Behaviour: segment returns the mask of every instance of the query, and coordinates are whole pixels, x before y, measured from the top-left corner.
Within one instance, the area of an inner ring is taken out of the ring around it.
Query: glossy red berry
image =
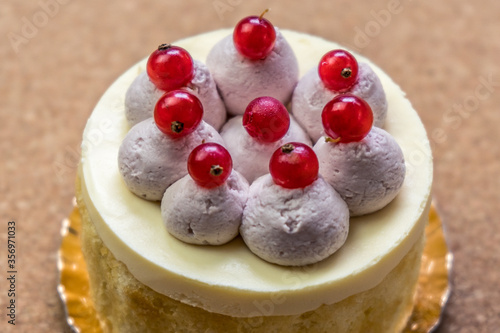
[[[203,107],[200,101],[195,95],[183,90],[173,90],[166,93],[160,97],[155,106],[154,113],[154,119],[159,129],[164,133],[173,138],[177,138],[185,136],[191,133],[197,128],[201,121],[203,116]]]
[[[351,88],[356,82],[358,73],[358,63],[354,56],[350,53],[344,50],[332,50],[324,55],[321,59],[318,68],[319,75],[322,81],[327,88],[335,92],[345,92]]]
[[[284,145],[277,149],[271,157],[269,167],[271,176],[276,184],[288,189],[301,188],[306,187],[318,178],[319,164],[318,159],[312,148],[302,143],[292,142]]]
[[[354,95],[347,94],[337,96],[326,104],[322,112],[322,121],[325,132],[331,139],[340,142],[345,143],[362,140],[369,132],[373,124],[373,114],[371,108],[366,101]]]
[[[159,89],[166,91],[177,89],[186,86],[192,79],[194,75],[194,69],[193,60],[189,53],[183,48],[166,44],[161,44],[150,56],[147,63],[147,73],[150,79],[155,85]]]
[[[195,182],[200,186],[206,188],[213,188],[222,185],[230,175],[232,170],[232,160],[230,154],[224,147],[219,144],[210,142],[212,143],[204,143],[196,147],[190,154],[188,158],[188,172]]]
[[[290,124],[290,117],[288,112],[284,105],[278,100],[272,97],[258,97],[250,102],[245,111],[243,118],[243,125],[250,136],[263,143],[268,143],[275,142],[282,138],[288,131]]]
[[[250,16],[242,19],[236,26],[233,33],[233,38],[234,44],[238,52],[245,57],[254,60],[264,59],[266,57],[270,54],[274,47],[276,37],[276,33],[273,25],[266,19],[262,17],[267,11],[267,10],[260,16]]]

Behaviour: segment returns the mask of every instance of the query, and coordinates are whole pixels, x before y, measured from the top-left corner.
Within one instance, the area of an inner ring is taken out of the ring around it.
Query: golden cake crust
[[[77,199],[82,221],[82,247],[90,277],[91,294],[100,317],[109,332],[259,332],[361,332],[384,333],[402,331],[413,308],[413,297],[417,283],[424,240],[423,234],[397,266],[376,287],[349,297],[339,302],[329,305],[322,305],[318,309],[298,315],[280,316],[272,316],[272,301],[260,303],[263,316],[248,318],[238,318],[209,312],[180,302],[153,290],[136,279],[122,262],[116,259],[100,238],[89,216],[81,191],[80,179],[77,179]],[[279,301],[278,295],[273,301]]]

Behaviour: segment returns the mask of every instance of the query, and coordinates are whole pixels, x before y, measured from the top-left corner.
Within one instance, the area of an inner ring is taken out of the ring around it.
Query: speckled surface
[[[452,281],[454,288],[439,332],[497,332],[500,328],[500,225],[497,220],[500,215],[500,130],[500,67],[497,62],[500,51],[500,1],[488,0],[475,4],[467,0],[443,1],[420,0],[328,1],[260,1],[244,2],[239,0],[147,1],[85,1],[57,0],[27,1],[3,0],[0,7],[0,332],[67,332],[63,310],[56,291],[57,282],[56,255],[60,242],[60,221],[70,213],[82,131],[86,120],[100,96],[119,74],[146,55],[159,44],[213,29],[232,26],[244,15],[257,14],[269,6],[272,10],[267,15],[277,26],[322,36],[350,47],[369,57],[389,74],[407,93],[429,131],[435,159],[434,197],[445,223],[449,245],[455,257]],[[16,326],[7,324],[7,223],[10,219],[17,221],[17,275]]]

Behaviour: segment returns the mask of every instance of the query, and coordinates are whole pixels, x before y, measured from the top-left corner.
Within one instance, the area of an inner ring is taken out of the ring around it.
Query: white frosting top
[[[297,60],[292,50],[278,28],[276,28],[276,40],[272,52],[263,60],[252,60],[240,55],[234,46],[232,30],[226,30],[227,35],[210,50],[206,63],[213,76],[229,114],[236,115],[244,114],[246,107],[253,99],[263,96],[270,96],[275,98],[286,105],[290,99],[298,80],[298,69]]]
[[[190,87],[180,88],[191,92],[199,98],[203,106],[203,120],[219,131],[226,119],[226,110],[224,104],[217,91],[216,85],[206,65],[197,60],[193,60],[194,72],[194,76],[190,83]],[[125,110],[126,116],[131,127],[140,122],[153,116],[156,103],[161,96],[166,92],[158,89],[150,80],[145,70],[143,70],[132,83],[128,89],[125,96]]]
[[[291,104],[291,112],[308,133],[315,143],[324,133],[321,116],[324,106],[335,97],[339,94],[330,90],[324,85],[319,76],[317,66],[310,69],[299,81],[293,94]],[[363,62],[359,62],[359,69],[356,83],[347,91],[365,100],[370,106],[372,110],[374,118],[374,126],[383,127],[387,114],[387,101],[383,86],[378,77],[369,64]]]
[[[343,245],[348,235],[349,225],[349,211],[346,203],[340,196],[323,178],[319,177],[309,185],[303,188],[288,189],[276,184],[269,173],[254,181],[249,190],[248,200],[244,210],[240,231],[241,236],[252,252],[267,261],[281,265],[292,266],[302,266],[316,263],[330,256]]]
[[[394,138],[384,130],[373,126],[367,136],[361,140],[347,143],[340,143],[327,142],[324,138],[320,138],[313,148],[319,160],[319,172],[329,184],[335,188],[348,205],[351,217],[372,213],[384,207],[396,197],[404,181],[405,171],[405,165],[403,153]]]
[[[398,86],[375,65],[370,64],[380,78],[385,90],[389,105],[385,129],[392,134],[402,148],[407,165],[405,181],[401,191],[394,201],[382,210],[370,215],[352,219],[348,238],[344,246],[330,257],[315,265],[293,268],[270,264],[253,255],[239,237],[225,245],[214,247],[188,245],[170,235],[163,225],[159,204],[140,199],[127,189],[118,170],[117,155],[120,144],[129,129],[124,110],[125,92],[145,63],[145,59],[122,75],[102,97],[89,119],[84,133],[81,164],[79,175],[82,179],[82,191],[90,216],[101,238],[117,259],[125,263],[131,273],[140,281],[155,290],[182,302],[214,312],[239,317],[249,317],[261,315],[259,304],[273,302],[273,315],[292,315],[315,309],[323,304],[330,304],[376,286],[399,263],[423,232],[428,216],[432,178],[432,157],[426,133],[418,116]],[[302,75],[317,63],[323,54],[339,45],[309,35],[288,31],[282,33],[295,51]],[[194,58],[204,60],[210,49],[216,42],[229,34],[231,30],[219,30],[179,41],[175,44],[186,48]],[[358,55],[359,61],[369,61]]]
[[[187,174],[187,163],[188,157],[192,150],[203,142],[213,142],[224,145],[223,139],[215,129],[203,121],[199,125],[193,132],[188,135],[179,138],[173,139],[159,130],[153,118],[148,118],[132,127],[121,144],[118,154],[117,163],[122,176],[129,189],[137,195],[148,200],[160,201],[167,187]]]
[[[161,203],[161,211],[164,223],[168,231],[177,238],[190,244],[217,245],[225,244],[238,235],[243,212],[248,196],[249,185],[245,178],[233,170],[223,185],[208,189],[197,185],[190,175],[186,175],[173,184],[166,190]]]
[[[262,175],[269,173],[269,163],[272,155],[277,149],[286,143],[291,142],[300,142],[311,146],[311,142],[307,134],[294,119],[293,116],[290,116],[290,125],[289,129],[283,138],[275,142],[267,143],[262,143],[251,137],[243,126],[242,121],[242,116],[235,116],[228,121],[223,127],[221,131],[221,135],[225,143],[225,146],[232,156],[234,169],[241,173],[247,180],[250,183]]]

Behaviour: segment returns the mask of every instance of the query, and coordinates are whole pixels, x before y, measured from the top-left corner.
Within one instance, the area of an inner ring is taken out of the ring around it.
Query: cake
[[[82,219],[82,248],[88,268],[92,299],[106,332],[401,332],[411,312],[424,242],[424,229],[428,219],[432,178],[432,160],[429,143],[421,121],[402,91],[385,73],[367,59],[357,55],[358,59],[370,65],[380,80],[387,97],[387,113],[384,128],[400,146],[406,162],[406,174],[399,194],[386,206],[376,212],[351,218],[346,243],[332,255],[316,263],[303,266],[283,266],[270,263],[253,254],[239,236],[224,245],[212,246],[186,244],[171,235],[164,227],[159,203],[142,199],[130,191],[121,177],[117,160],[120,146],[130,128],[124,105],[126,92],[136,78],[145,70],[146,60],[141,61],[126,72],[105,92],[89,119],[83,135],[82,156],[77,178],[77,199]],[[317,64],[321,56],[330,50],[340,48],[337,44],[309,35],[284,30],[280,33],[287,40],[297,59],[300,78]],[[204,62],[213,46],[231,34],[231,29],[215,31],[178,41],[174,44],[187,49],[194,59]],[[270,181],[264,176],[256,180],[261,185]]]

